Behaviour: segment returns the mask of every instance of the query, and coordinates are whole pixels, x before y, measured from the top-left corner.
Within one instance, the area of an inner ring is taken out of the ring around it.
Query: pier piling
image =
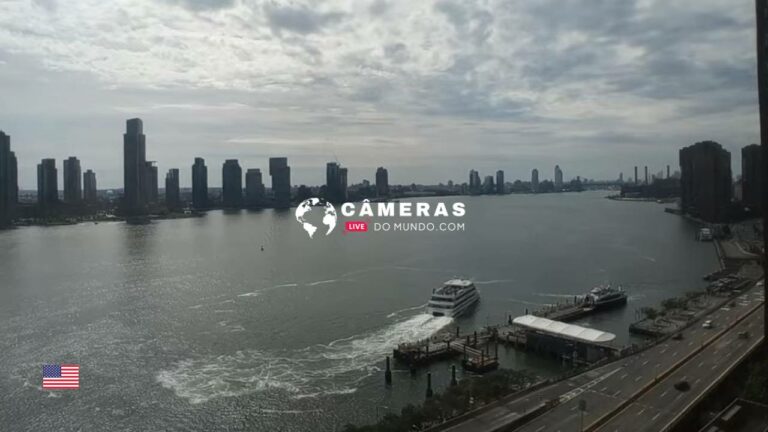
[[[392,374],[390,366],[390,357],[386,355],[386,363],[385,378],[385,382],[388,386],[392,384]]]
[[[432,385],[431,372],[427,373],[427,383],[426,398],[431,398],[433,395]]]
[[[452,386],[457,386],[456,371],[456,367],[457,366],[453,365],[451,367],[452,374],[452,378],[450,384]]]

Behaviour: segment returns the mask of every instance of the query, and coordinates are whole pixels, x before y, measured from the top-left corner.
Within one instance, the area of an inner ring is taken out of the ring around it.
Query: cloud
[[[270,26],[275,33],[279,35],[284,31],[292,32],[304,35],[321,31],[325,26],[337,23],[345,16],[340,12],[319,12],[308,6],[277,6],[272,4],[268,4],[263,8]]]
[[[319,166],[336,152],[349,166],[404,166],[403,175],[417,181],[444,180],[450,171],[463,174],[471,167],[495,171],[503,161],[511,178],[528,175],[532,164],[558,164],[587,177],[615,177],[624,164],[675,165],[677,148],[694,141],[717,139],[733,151],[757,138],[753,3],[749,0],[543,0],[539,1],[375,0],[310,2],[303,0],[73,0],[59,4],[54,0],[8,0],[0,17],[0,120],[14,137],[31,136],[21,155],[32,161],[63,151],[53,143],[65,140],[68,153],[92,151],[120,134],[124,117],[143,116],[151,137],[153,157],[162,165],[187,166],[191,155],[236,157],[235,148],[244,154],[263,155],[262,144],[277,153],[283,145],[297,166]],[[322,175],[297,169],[297,180],[308,183],[322,181]],[[93,164],[109,165],[115,156],[105,150]],[[302,150],[316,145],[302,157],[290,143],[302,143]],[[375,151],[375,143],[388,143],[385,151]],[[94,117],[104,122],[103,130],[93,126]],[[239,137],[249,138],[234,147],[231,142]],[[408,163],[393,155],[410,154]]]

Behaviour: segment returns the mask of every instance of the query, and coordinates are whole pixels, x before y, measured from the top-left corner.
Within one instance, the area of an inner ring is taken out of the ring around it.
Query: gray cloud
[[[304,35],[318,32],[322,30],[325,26],[337,23],[343,18],[344,14],[339,12],[318,12],[307,6],[277,6],[272,4],[264,5],[264,10],[270,26],[277,35],[284,31],[288,31]]]

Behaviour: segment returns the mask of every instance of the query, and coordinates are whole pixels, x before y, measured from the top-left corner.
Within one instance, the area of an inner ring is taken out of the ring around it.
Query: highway
[[[587,406],[582,418],[585,429],[602,417],[617,410],[641,389],[652,386],[656,380],[704,345],[716,338],[731,324],[740,319],[763,302],[762,287],[752,287],[735,301],[735,306],[728,305],[712,312],[705,318],[713,320],[714,328],[705,330],[699,323],[695,323],[685,331],[683,340],[668,340],[641,353],[619,360],[513,399],[508,400],[461,423],[445,429],[452,432],[493,431],[509,430],[508,426],[524,414],[539,407],[547,400],[558,398],[561,404],[515,430],[530,432],[550,432],[579,430],[582,414],[579,408],[579,401],[584,400]],[[705,349],[715,348],[736,335],[738,330],[727,332],[711,346]],[[744,324],[753,326],[753,343],[760,326],[754,322],[759,313],[750,315]],[[727,367],[735,354],[721,358],[720,366]],[[737,341],[734,346],[746,347],[744,341]],[[693,384],[698,377],[692,376],[691,386],[694,392]],[[682,404],[687,398],[681,396],[677,401]],[[660,414],[656,420],[660,422],[665,416]],[[633,412],[635,416],[642,408],[638,407]],[[607,426],[616,428],[616,424],[610,422]],[[718,373],[710,367],[709,373]],[[700,380],[697,389],[702,385]]]
[[[620,412],[602,427],[594,429],[601,432],[628,431],[666,431],[707,393],[710,387],[714,385],[731,370],[736,360],[742,358],[762,342],[763,308],[760,308],[726,334],[656,385]],[[686,391],[675,390],[674,384],[681,381],[687,381],[691,388]],[[738,338],[738,332],[749,331],[750,337],[744,339]]]

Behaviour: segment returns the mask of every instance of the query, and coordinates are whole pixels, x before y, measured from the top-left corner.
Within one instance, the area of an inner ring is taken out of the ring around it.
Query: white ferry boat
[[[464,313],[480,300],[479,294],[475,286],[470,280],[460,279],[453,279],[444,283],[442,287],[433,290],[432,296],[427,306],[427,313],[436,316],[456,317]]]

